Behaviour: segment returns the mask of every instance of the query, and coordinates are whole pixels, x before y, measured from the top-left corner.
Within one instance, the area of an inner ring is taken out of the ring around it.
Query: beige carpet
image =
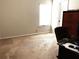
[[[12,39],[0,40],[0,59],[58,59],[56,57],[58,52],[58,48],[55,36],[56,35],[50,33],[48,34],[43,34],[31,36],[25,37],[14,38]]]

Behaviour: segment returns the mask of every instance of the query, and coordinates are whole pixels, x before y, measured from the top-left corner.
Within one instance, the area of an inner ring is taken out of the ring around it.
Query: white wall
[[[3,1],[0,0],[0,37],[1,39],[2,31],[2,22],[1,15],[2,13],[1,14],[2,10],[2,5],[1,7],[2,3],[1,2]]]
[[[16,36],[20,35],[29,34],[36,32],[36,29],[39,23],[39,6],[41,3],[45,3],[49,1],[50,0],[0,0],[0,35],[2,38],[7,37]]]
[[[1,9],[0,7],[1,11],[1,15],[0,20],[2,24],[1,25],[2,31],[1,29],[2,34],[1,32],[2,35],[0,36],[5,37],[9,37],[18,35],[29,34],[35,32],[36,27],[38,24],[38,19],[37,21],[38,17],[38,10],[37,6],[38,6],[34,0],[3,0],[1,1],[2,5],[1,3]]]
[[[79,9],[79,0],[69,0],[69,10],[75,10]]]

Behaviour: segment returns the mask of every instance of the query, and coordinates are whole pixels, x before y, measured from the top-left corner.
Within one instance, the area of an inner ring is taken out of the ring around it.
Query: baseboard
[[[20,37],[29,36],[41,34],[49,33],[49,31],[47,32],[42,32],[29,34],[19,35],[15,36],[7,37],[0,38],[1,39],[7,39]]]

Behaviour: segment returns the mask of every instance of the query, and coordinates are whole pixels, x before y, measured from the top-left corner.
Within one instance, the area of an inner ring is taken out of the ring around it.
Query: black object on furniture
[[[68,34],[67,28],[63,27],[58,27],[56,28],[55,29],[55,33],[59,47],[58,57],[57,55],[58,59],[79,59],[79,47],[73,48],[75,46],[73,45],[77,46],[74,44],[72,42],[72,44],[68,46],[68,47],[63,44],[70,43],[71,38],[70,37],[69,32]],[[78,53],[77,54],[77,52],[78,52]]]
[[[60,41],[63,41],[64,42],[64,41],[68,41],[66,39],[70,39],[70,36],[69,33],[68,33],[67,28],[64,27],[57,27],[55,28],[55,35],[56,35],[57,41],[59,43]],[[65,40],[63,41],[63,40]]]
[[[70,42],[71,39],[69,34],[67,30],[67,28],[63,27],[57,27],[56,29],[55,27],[55,32],[57,40],[59,47],[58,57],[57,55],[58,59],[79,59],[79,46],[75,45],[76,44],[71,43]],[[67,43],[70,43],[70,44],[69,46]]]

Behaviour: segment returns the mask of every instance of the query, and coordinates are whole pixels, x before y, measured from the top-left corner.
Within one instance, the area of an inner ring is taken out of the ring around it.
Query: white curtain
[[[68,5],[69,1],[67,0],[53,0],[52,9],[52,29],[55,30],[53,29],[59,26],[62,26],[62,22],[63,12],[64,11],[68,10]]]
[[[39,9],[39,23],[38,32],[41,32],[39,31],[44,32],[45,30],[48,31],[52,32],[53,31],[55,27],[60,26],[62,26],[62,22],[63,12],[64,11],[68,9],[68,0],[44,0],[41,4],[40,2]]]

